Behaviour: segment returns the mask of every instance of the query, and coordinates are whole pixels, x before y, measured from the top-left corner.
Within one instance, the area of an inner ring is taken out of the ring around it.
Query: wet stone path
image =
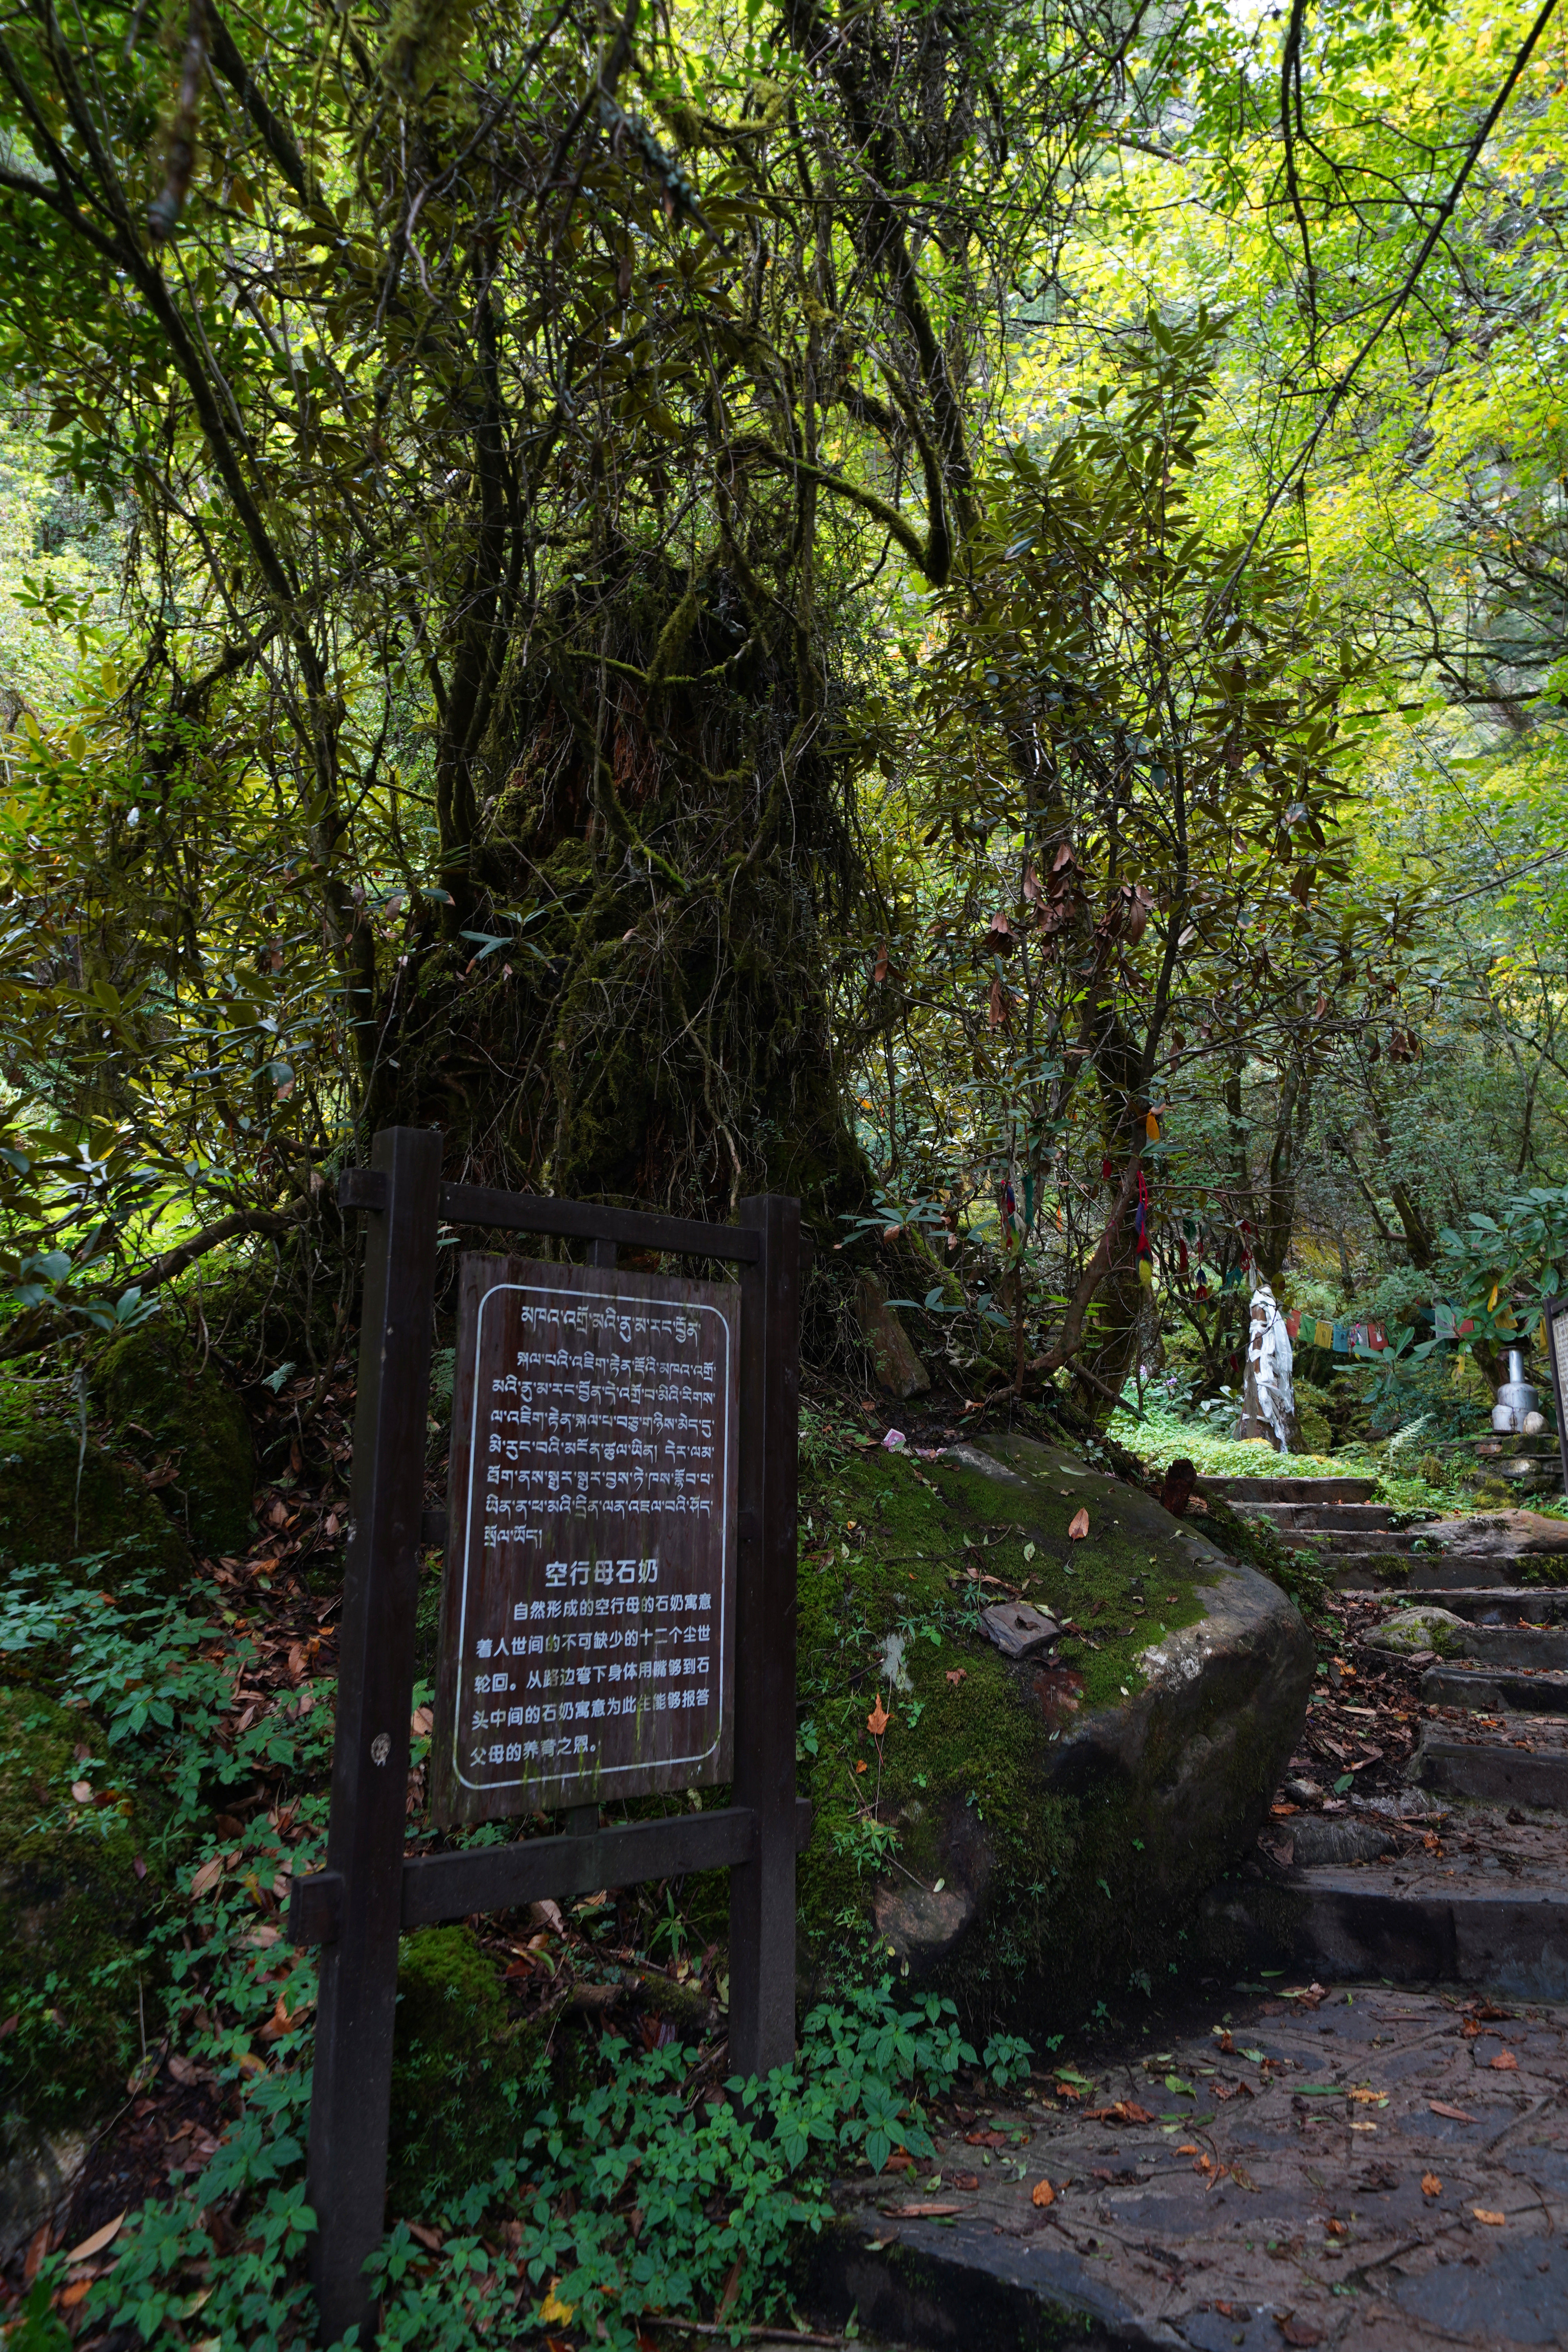
[[[843,2185],[838,2221],[816,2252],[810,2304],[840,2323],[854,2306],[865,2333],[911,2345],[1131,2345],[1259,2352],[1286,2345],[1402,2352],[1407,2347],[1568,2343],[1568,2007],[1499,2003],[1462,1993],[1364,1983],[1215,1997],[1211,2024],[1077,2078],[1037,2076],[1027,2098],[949,2112],[934,2161]]]

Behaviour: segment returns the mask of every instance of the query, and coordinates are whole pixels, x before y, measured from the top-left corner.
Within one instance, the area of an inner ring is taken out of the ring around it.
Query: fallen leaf
[[[906,2151],[898,2151],[888,2157],[884,2169],[890,2172],[903,2172],[914,2170],[914,2160]]]
[[[222,1855],[212,1858],[200,1865],[193,1874],[190,1889],[192,1895],[199,1898],[211,1889],[221,1876],[224,1866]]]
[[[1500,2071],[1518,2071],[1518,2061],[1512,2053],[1505,2050],[1495,2054],[1489,2063],[1491,2070]]]
[[[1493,2227],[1505,2226],[1506,2217],[1504,2213],[1474,2206],[1471,2210],[1476,2219],[1483,2224]]]
[[[427,1737],[432,1728],[434,1719],[433,1711],[429,1706],[420,1706],[415,1710],[410,1718],[410,1731],[413,1738]]]
[[[890,2215],[900,2218],[936,2218],[955,2215],[963,2209],[954,2204],[940,2202],[921,2202],[883,2209]]]
[[[77,1780],[71,1784],[70,1792],[73,1801],[79,1804],[84,1804],[90,1801],[94,1793],[90,1782],[84,1780]]]
[[[1472,2115],[1450,2104],[1436,2100],[1429,2100],[1428,2105],[1429,2112],[1452,2119],[1472,2124],[1479,2120]]]
[[[873,1738],[880,1738],[887,1727],[890,1718],[884,1707],[879,1696],[873,1708],[867,1719],[867,1727]]]
[[[63,2289],[56,2299],[58,2309],[72,2310],[88,2295],[94,2280],[89,2276]]]
[[[548,2291],[535,2316],[535,2325],[570,2324],[575,2308],[575,2305],[564,2305],[558,2297],[555,2291],[560,2283],[559,2276],[552,2279]]]
[[[1435,2174],[1429,2171],[1423,2174],[1420,2185],[1423,2194],[1429,2198],[1435,2198],[1441,2193],[1442,2184],[1440,2179]]]
[[[169,2057],[167,2063],[170,2075],[179,2084],[185,2086],[213,2079],[209,2072],[181,2053],[175,2053]]]
[[[107,2246],[118,2232],[126,2218],[126,2210],[91,2234],[68,2252],[65,2258],[68,2265],[89,2259]]]
[[[1363,2087],[1350,2088],[1348,2095],[1354,2102],[1366,2105],[1386,2105],[1388,2094]]]
[[[1068,1530],[1069,1538],[1076,1541],[1087,1538],[1089,1531],[1089,1515],[1086,1507],[1080,1507],[1070,1522]]]
[[[972,2173],[954,2173],[949,2177],[949,2185],[954,2189],[969,2193],[976,2192],[979,2188],[979,2176]]]
[[[864,1775],[868,1769],[868,1764],[863,1759],[856,1762],[854,1769],[856,1775]]]
[[[1056,2192],[1048,2179],[1042,2179],[1032,2189],[1032,2204],[1037,2208],[1047,2208],[1055,2201]]]
[[[47,2250],[52,2227],[47,2219],[34,2234],[28,2243],[24,2263],[24,2284],[30,2285]]]
[[[1295,2347],[1308,2347],[1319,2345],[1322,2340],[1321,2332],[1309,2322],[1298,2318],[1292,2314],[1278,2315],[1277,2324],[1286,2343]]]
[[[967,1678],[967,1670],[960,1668],[955,1670],[946,1670],[946,1679],[951,1686],[956,1686]]]
[[[994,2148],[1007,2146],[1007,2134],[994,2129],[981,2129],[965,2134],[966,2145]]]
[[[721,2322],[727,2318],[739,2292],[744,2263],[744,2256],[738,2256],[731,2266],[715,2313],[716,2321]]]
[[[1199,2150],[1195,2143],[1183,2143],[1176,2147],[1175,2152],[1180,2155],[1197,2155]]]

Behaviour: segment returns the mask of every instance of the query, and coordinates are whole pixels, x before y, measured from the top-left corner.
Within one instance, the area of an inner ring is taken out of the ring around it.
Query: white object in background
[[[1279,1452],[1290,1452],[1294,1429],[1293,1353],[1284,1317],[1268,1284],[1262,1284],[1251,1297],[1241,1436],[1270,1434]]]

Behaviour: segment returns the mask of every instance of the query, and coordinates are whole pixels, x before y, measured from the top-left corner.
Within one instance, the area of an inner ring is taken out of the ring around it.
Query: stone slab
[[[1350,1476],[1315,1477],[1239,1475],[1202,1479],[1200,1492],[1218,1496],[1235,1505],[1261,1500],[1311,1502],[1331,1500],[1350,1503],[1369,1501],[1375,1492],[1376,1479]]]
[[[1279,2352],[1290,2343],[1321,2344],[1326,2352],[1434,2352],[1560,2342],[1568,2294],[1568,2137],[1560,2106],[1568,2081],[1568,2012],[1458,2016],[1453,1998],[1370,1983],[1296,1985],[1288,1997],[1255,2001],[1216,1986],[1199,2018],[1068,2051],[1082,2096],[1052,2096],[1047,2065],[1030,2097],[982,2091],[933,2122],[936,2152],[914,2172],[840,2182],[836,2221],[802,2251],[796,2303],[819,2322],[842,2326],[854,2309],[864,2334],[947,2352],[1022,2352],[1065,2346],[1162,2347],[1167,2352]],[[952,2208],[942,2218],[900,2215],[900,2206],[923,2201]],[[1047,2207],[1031,2201],[1041,2179],[1053,2184]]]
[[[1326,1866],[1298,1871],[1277,1883],[1253,1882],[1216,1889],[1205,1909],[1204,1935],[1209,1948],[1232,1949],[1255,1962],[1272,1955],[1328,1980],[1369,1974],[1397,1983],[1447,1982],[1487,1987],[1517,1999],[1568,2000],[1568,1890],[1542,1888],[1495,1892],[1468,1887],[1445,1889],[1440,1881],[1396,1892],[1370,1882],[1366,1871]]]
[[[1422,1678],[1422,1696],[1426,1705],[1458,1706],[1486,1713],[1518,1712],[1568,1713],[1568,1675],[1551,1673],[1532,1675],[1502,1667],[1468,1669],[1445,1664],[1430,1667]]]
[[[1445,1795],[1495,1804],[1568,1808],[1568,1753],[1529,1754],[1507,1745],[1472,1744],[1438,1738],[1425,1735],[1410,1767],[1411,1778],[1420,1786]]]

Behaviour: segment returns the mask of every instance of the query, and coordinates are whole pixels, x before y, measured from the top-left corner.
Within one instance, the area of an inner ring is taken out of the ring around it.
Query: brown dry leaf
[[[1495,2054],[1489,2062],[1490,2069],[1498,2071],[1518,2071],[1518,2061],[1512,2053],[1505,2050]]]
[[[1363,2087],[1350,2088],[1348,2095],[1352,2101],[1364,2105],[1386,2105],[1388,2094]]]
[[[899,2150],[889,2156],[884,2169],[890,2172],[906,2172],[914,2170],[914,2160],[906,2151]]]
[[[65,2258],[68,2265],[89,2259],[107,2246],[118,2232],[126,2217],[126,2208],[120,2215],[96,2231],[69,2252]]]
[[[744,2263],[744,2257],[737,2257],[727,2277],[715,2315],[716,2321],[721,2323],[727,2318],[739,2292]]]
[[[900,2218],[939,2218],[956,2215],[962,2209],[955,2204],[940,2202],[921,2202],[883,2209],[890,2215]]]
[[[1089,1531],[1089,1517],[1086,1507],[1080,1507],[1070,1522],[1068,1530],[1069,1538],[1076,1541],[1087,1538]]]
[[[1493,2227],[1503,2227],[1506,2222],[1506,2217],[1504,2213],[1477,2207],[1471,2209],[1475,2218],[1483,2224]]]
[[[193,1874],[190,1890],[193,1896],[200,1897],[212,1888],[221,1877],[224,1866],[223,1856],[213,1857],[200,1865]]]
[[[1308,2321],[1299,2318],[1293,2314],[1279,2315],[1277,2321],[1280,2333],[1286,2343],[1294,2347],[1307,2347],[1318,2346],[1322,2340],[1321,2330]]]
[[[980,2185],[978,2175],[971,2173],[955,2173],[950,2177],[949,2185],[954,2189],[970,2193],[977,2192]]]
[[[879,1694],[867,1719],[867,1727],[873,1738],[879,1738],[884,1733],[891,1717],[883,1707]]]
[[[1441,2193],[1442,2184],[1440,2179],[1434,2173],[1428,2171],[1423,2174],[1420,2184],[1423,2194],[1429,2198],[1435,2198]]]
[[[868,1764],[863,1759],[856,1762],[854,1769],[856,1775],[864,1775],[868,1769]]]
[[[406,2224],[411,2235],[430,2252],[439,2252],[444,2242],[440,2233],[434,2229],[420,2223],[410,2221]]]
[[[946,1679],[950,1685],[955,1687],[967,1678],[967,1670],[960,1668],[955,1670],[946,1670]]]
[[[1448,2118],[1472,2124],[1479,2120],[1470,2113],[1448,2103],[1436,2100],[1428,2100],[1429,2111]]]
[[[428,1736],[433,1727],[433,1710],[427,1706],[421,1706],[415,1710],[410,1718],[410,1730],[412,1738],[421,1738]]]
[[[1003,2147],[1007,2145],[1007,2134],[992,2128],[983,2128],[965,2134],[965,2140],[967,2145],[994,2148]]]
[[[1032,2193],[1032,2202],[1035,2207],[1043,2209],[1049,2206],[1055,2201],[1056,2192],[1048,2179],[1043,2179],[1035,2185]]]

